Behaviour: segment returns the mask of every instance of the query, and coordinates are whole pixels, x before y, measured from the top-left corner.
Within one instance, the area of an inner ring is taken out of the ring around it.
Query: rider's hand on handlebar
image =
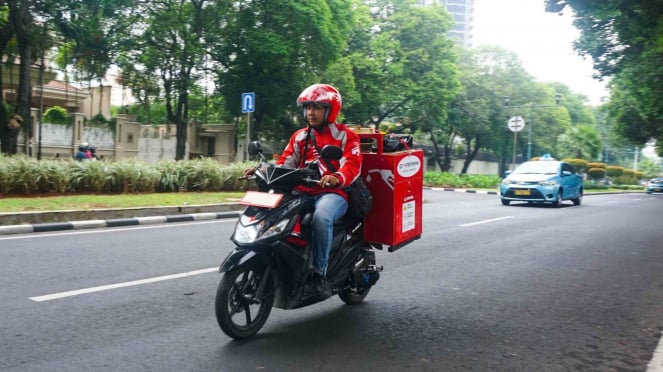
[[[333,175],[326,175],[321,178],[320,182],[320,186],[324,188],[333,188],[337,187],[340,183],[340,179],[337,176]]]
[[[243,173],[243,177],[248,177],[254,174],[256,170],[256,167],[253,167],[245,169]]]

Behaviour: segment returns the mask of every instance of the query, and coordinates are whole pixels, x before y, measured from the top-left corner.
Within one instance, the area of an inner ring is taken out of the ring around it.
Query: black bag
[[[354,217],[360,219],[364,218],[371,212],[373,197],[371,191],[360,176],[354,181],[348,189],[348,213]]]
[[[345,189],[348,196],[348,209],[346,214],[358,220],[365,218],[371,212],[373,198],[372,193],[360,175],[350,186]],[[309,131],[310,135],[311,135],[313,144],[318,152],[319,154],[321,152],[315,140],[314,132]],[[332,172],[336,172],[336,168],[326,159],[322,158],[322,159]]]
[[[383,141],[383,151],[386,153],[408,150],[413,147],[413,137],[410,135],[393,134],[389,134],[384,136]],[[375,152],[377,151],[377,145],[373,143],[372,147],[372,151]]]

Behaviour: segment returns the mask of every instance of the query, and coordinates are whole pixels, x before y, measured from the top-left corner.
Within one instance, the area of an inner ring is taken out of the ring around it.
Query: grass
[[[245,192],[180,192],[176,193],[115,194],[83,194],[46,196],[48,195],[26,197],[22,196],[0,197],[0,213],[8,213],[38,211],[79,210],[86,210],[112,208],[123,208],[161,206],[200,205],[237,202],[243,196]],[[600,190],[585,190],[586,194],[598,192],[638,192],[616,189],[604,189]],[[497,188],[471,188],[475,190],[497,191]]]
[[[78,210],[85,210],[111,208],[124,208],[158,206],[168,206],[199,205],[237,202],[245,192],[180,192],[178,193],[119,194],[105,195],[88,194],[66,195],[19,197],[3,197],[0,201],[0,213],[7,213],[37,211]]]

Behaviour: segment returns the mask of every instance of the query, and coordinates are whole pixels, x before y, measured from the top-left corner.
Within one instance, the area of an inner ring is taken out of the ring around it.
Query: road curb
[[[479,190],[467,189],[443,188],[429,187],[424,187],[424,189],[428,189],[436,191],[448,191],[452,192],[469,193],[481,194],[490,195],[496,195],[499,193],[496,191]]]
[[[99,220],[76,221],[34,224],[27,224],[0,226],[0,235],[21,234],[40,232],[46,232],[111,227],[144,225],[205,220],[236,218],[242,214],[242,211],[224,211],[226,212],[199,213],[180,215],[158,216],[153,216]]]

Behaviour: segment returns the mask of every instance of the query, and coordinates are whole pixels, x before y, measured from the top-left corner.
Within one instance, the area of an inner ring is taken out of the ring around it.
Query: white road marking
[[[659,341],[658,345],[656,349],[653,354],[652,358],[649,363],[647,367],[647,372],[663,372],[663,336]]]
[[[127,282],[113,284],[87,288],[76,290],[45,295],[33,297],[28,298],[36,302],[40,302],[47,301],[69,297],[85,294],[93,293],[108,290],[157,282],[181,278],[213,272],[218,272],[219,268],[218,267],[214,267],[187,272],[169,275],[150,278]]]
[[[167,223],[156,225],[132,225],[124,227],[107,227],[97,230],[89,230],[85,231],[73,230],[65,230],[62,232],[54,233],[43,232],[45,233],[26,233],[25,235],[15,236],[0,237],[0,241],[4,240],[27,239],[32,239],[48,237],[70,235],[104,233],[113,233],[119,231],[138,230],[145,229],[166,228],[186,226],[197,224],[211,223],[228,222],[237,222],[233,217],[228,219],[224,219],[206,220],[186,222]]]
[[[506,217],[502,217],[485,220],[479,221],[477,222],[462,224],[458,226],[462,227],[468,227],[481,224],[499,221],[509,219],[514,217],[512,216],[504,216]]]

